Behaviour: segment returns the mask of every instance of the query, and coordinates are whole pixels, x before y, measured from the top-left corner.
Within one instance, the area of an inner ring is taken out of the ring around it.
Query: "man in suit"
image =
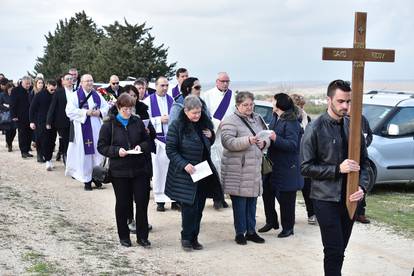
[[[112,94],[115,98],[119,98],[118,97],[123,91],[124,90],[122,86],[119,85],[119,80],[118,76],[114,75],[113,74],[110,78],[110,86],[104,89],[109,93]]]
[[[72,68],[68,71],[72,78],[72,91],[75,91],[79,88],[80,84],[80,77],[77,69],[76,68]]]
[[[24,76],[21,81],[20,85],[12,90],[11,97],[11,103],[10,110],[11,116],[13,121],[17,123],[18,129],[18,140],[22,158],[34,157],[29,153],[30,149],[31,140],[32,134],[29,124],[29,108],[30,104],[29,99],[29,91],[32,82],[30,76]]]
[[[69,98],[73,95],[72,86],[72,82],[73,78],[70,73],[65,73],[61,79],[62,87],[57,88],[48,111],[47,116],[46,124],[46,128],[49,129],[55,128],[59,136],[59,146],[58,155],[62,155],[64,164],[66,164],[66,154],[68,146],[69,141],[70,121],[66,114],[65,110],[68,98]],[[57,161],[59,159],[57,156]]]

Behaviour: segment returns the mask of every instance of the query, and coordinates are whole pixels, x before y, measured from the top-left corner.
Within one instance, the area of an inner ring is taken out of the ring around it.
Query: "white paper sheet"
[[[196,182],[212,174],[212,171],[207,161],[204,161],[194,166],[195,170],[196,171],[192,174],[191,175],[193,182]]]
[[[127,154],[141,154],[142,152],[143,151],[129,150],[125,152],[129,153]]]
[[[264,140],[269,139],[270,136],[272,132],[272,130],[264,130],[260,131],[257,135],[257,136],[260,140]]]

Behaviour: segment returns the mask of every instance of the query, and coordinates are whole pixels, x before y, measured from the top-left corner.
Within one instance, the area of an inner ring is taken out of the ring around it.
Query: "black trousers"
[[[56,134],[56,130],[52,128],[53,129],[46,129],[44,126],[42,130],[37,132],[36,135],[37,140],[36,143],[37,147],[40,147],[40,152],[43,157],[44,157],[45,161],[49,161],[52,159],[53,151],[55,146]]]
[[[18,122],[18,140],[19,146],[21,153],[28,153],[30,149],[32,138],[32,131],[28,122]]]
[[[198,239],[198,235],[200,230],[200,225],[202,217],[202,213],[205,207],[206,197],[205,193],[197,191],[195,197],[194,202],[192,205],[184,203],[181,203],[182,228],[181,235],[181,239],[184,240],[194,241]]]
[[[320,229],[321,233],[322,241],[324,248],[324,267],[325,275],[330,276],[340,276],[344,258],[344,253],[346,248],[352,231],[353,221],[349,218],[345,202],[333,202],[314,200],[314,208]]]
[[[359,202],[356,210],[356,214],[357,216],[361,216],[361,215],[365,216],[366,198],[365,200],[366,196],[365,194],[363,198],[360,202]]]
[[[124,178],[112,177],[112,183],[116,198],[115,210],[118,233],[120,239],[129,239],[129,235],[128,220],[130,212],[130,207],[133,203],[133,199],[135,199],[136,211],[136,217],[135,215],[137,237],[141,239],[148,239],[148,207],[150,191],[150,186],[149,177],[140,175],[133,178]]]
[[[274,225],[278,225],[278,215],[275,208],[275,203],[276,195],[275,191],[272,186],[271,179],[271,174],[268,174],[262,177],[263,189],[262,199],[263,199],[265,215],[266,219],[266,224]]]
[[[280,191],[277,198],[280,206],[280,211],[282,230],[293,230],[295,222],[295,215],[296,195],[296,191]]]
[[[8,146],[11,146],[16,135],[16,128],[11,128],[7,130],[6,129],[5,134],[6,142]]]
[[[302,194],[304,199],[307,213],[308,218],[314,215],[313,203],[311,199],[310,198],[311,183],[311,179],[306,177],[304,179],[304,185],[302,190]]]
[[[69,142],[69,135],[70,129],[69,127],[67,128],[59,128],[58,127],[57,132],[59,135],[59,148],[58,152],[66,155]]]

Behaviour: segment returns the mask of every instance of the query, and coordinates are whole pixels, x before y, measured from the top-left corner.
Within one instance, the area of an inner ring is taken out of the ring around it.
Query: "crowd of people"
[[[169,90],[168,78],[161,76],[155,80],[155,89],[149,89],[147,80],[139,77],[133,85],[120,86],[119,76],[111,75],[105,91],[115,98],[117,102],[107,102],[101,93],[95,90],[93,76],[89,74],[80,75],[74,67],[55,80],[45,80],[40,73],[35,79],[25,75],[16,86],[0,74],[0,111],[9,113],[10,120],[2,126],[9,152],[13,151],[13,141],[17,132],[21,158],[32,158],[31,149],[36,146],[37,162],[45,163],[46,170],[53,171],[52,157],[58,137],[59,144],[55,160],[62,160],[65,166],[65,174],[82,183],[85,191],[102,188],[102,182],[93,178],[93,169],[109,163],[108,172],[116,198],[115,211],[117,228],[120,244],[127,247],[132,245],[130,233],[136,233],[137,243],[146,248],[150,248],[149,233],[152,227],[148,222],[148,209],[151,188],[159,212],[165,211],[165,202],[171,202],[171,208],[182,212],[181,246],[185,251],[200,250],[204,247],[198,239],[203,211],[207,198],[212,198],[216,210],[229,207],[225,199],[228,194],[232,204],[236,244],[245,245],[249,241],[263,244],[265,240],[256,232],[256,213],[257,197],[263,196],[266,223],[257,232],[263,233],[280,227],[274,200],[279,202],[281,230],[277,237],[284,238],[294,235],[296,194],[301,189],[305,201],[309,224],[319,225],[324,249],[324,266],[326,275],[340,275],[346,246],[350,237],[354,220],[349,219],[346,209],[346,173],[360,171],[360,189],[349,197],[349,201],[361,201],[366,193],[367,181],[367,159],[365,139],[362,139],[360,164],[348,158],[348,135],[350,95],[351,89],[348,82],[337,80],[330,83],[327,90],[328,110],[312,122],[304,109],[305,101],[303,95],[278,93],[273,96],[273,117],[269,125],[254,110],[254,95],[249,92],[233,92],[230,88],[230,76],[224,72],[218,73],[214,88],[203,92],[198,78],[190,77],[187,69],[181,68],[176,72],[177,86]],[[197,164],[206,163],[212,172],[195,182],[192,177],[197,173]],[[270,158],[271,173],[263,173],[263,157]]]

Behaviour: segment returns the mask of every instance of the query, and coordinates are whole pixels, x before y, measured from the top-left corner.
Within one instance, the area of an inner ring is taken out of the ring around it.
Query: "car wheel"
[[[367,169],[368,173],[369,180],[368,181],[367,193],[371,192],[376,182],[376,170],[375,165],[371,162],[369,162],[369,165]]]

